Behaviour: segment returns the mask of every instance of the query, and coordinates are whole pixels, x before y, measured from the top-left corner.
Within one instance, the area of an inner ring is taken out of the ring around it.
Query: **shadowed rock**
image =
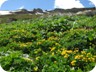
[[[39,14],[44,13],[42,9],[38,8],[36,9],[32,9],[34,10],[29,12],[32,14],[37,14],[38,13]]]
[[[7,23],[14,22],[12,21],[17,21],[17,19],[15,18],[9,18],[7,21]]]

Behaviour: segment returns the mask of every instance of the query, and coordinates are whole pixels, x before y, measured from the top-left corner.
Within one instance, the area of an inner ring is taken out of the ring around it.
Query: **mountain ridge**
[[[30,10],[24,9],[20,9],[12,11],[5,11],[7,10],[3,11],[5,10],[1,11],[0,10],[0,15],[4,15],[13,14],[36,14],[49,13],[56,13],[57,12],[64,13],[68,12],[75,13],[81,11],[90,10],[94,11],[92,10],[96,10],[96,8],[94,7],[90,8],[74,8],[68,9],[56,8],[52,10],[46,11],[48,10],[43,10],[40,8],[35,9],[34,7],[34,9],[29,11]]]
[[[50,11],[45,10],[45,11],[39,8],[31,10],[32,11],[29,11],[25,9],[21,9],[13,11],[0,11],[0,12],[4,12],[0,14],[0,24],[3,23],[8,23],[19,20],[28,20],[34,18],[32,19],[37,18],[44,17],[57,15],[62,16],[66,16],[81,15],[92,16],[96,15],[96,8],[94,7],[92,8],[79,8],[65,9],[55,8],[57,9],[49,10]]]

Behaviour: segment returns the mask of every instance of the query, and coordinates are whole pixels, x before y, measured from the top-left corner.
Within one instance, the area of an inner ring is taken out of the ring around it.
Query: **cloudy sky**
[[[34,8],[40,8],[44,10],[51,10],[55,8],[61,8],[65,9],[77,7],[77,8],[86,7],[92,7],[96,6],[96,0],[0,0],[0,10],[15,10],[24,8],[30,10],[32,10]]]

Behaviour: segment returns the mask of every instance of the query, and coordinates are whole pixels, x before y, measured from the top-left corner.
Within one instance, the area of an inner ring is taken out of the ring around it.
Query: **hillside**
[[[29,11],[25,9],[19,9],[15,11],[0,11],[0,24],[3,23],[10,23],[14,21],[21,20],[27,20],[40,17],[43,17],[46,16],[44,17],[48,16],[52,16],[56,15],[67,16],[82,15],[88,16],[92,16],[96,15],[96,11],[95,7],[91,7],[93,8],[79,8],[65,9],[55,8],[57,9],[47,11],[46,9],[45,11],[39,8],[35,9]]]
[[[91,16],[81,15],[83,16],[77,15],[68,16],[62,15],[64,16],[58,15],[47,15],[36,17],[39,15],[34,15],[34,17],[26,19],[21,19],[7,23],[6,22],[2,22],[0,25],[0,63],[3,68],[7,71],[12,72],[85,72],[89,71],[95,66],[96,62],[96,51],[95,53],[96,47],[96,16]],[[8,19],[10,16],[9,14],[9,16]]]

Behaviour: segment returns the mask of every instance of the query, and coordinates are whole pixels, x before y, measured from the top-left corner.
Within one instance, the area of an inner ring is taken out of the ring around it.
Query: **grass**
[[[52,72],[85,72],[89,71],[95,66],[96,60],[96,51],[95,53],[96,47],[96,16],[91,17],[83,16],[61,16],[55,15],[57,16],[50,16],[38,17],[34,18],[25,20],[24,19],[9,23],[10,24],[4,23],[0,24],[0,63],[4,69],[10,72]]]

